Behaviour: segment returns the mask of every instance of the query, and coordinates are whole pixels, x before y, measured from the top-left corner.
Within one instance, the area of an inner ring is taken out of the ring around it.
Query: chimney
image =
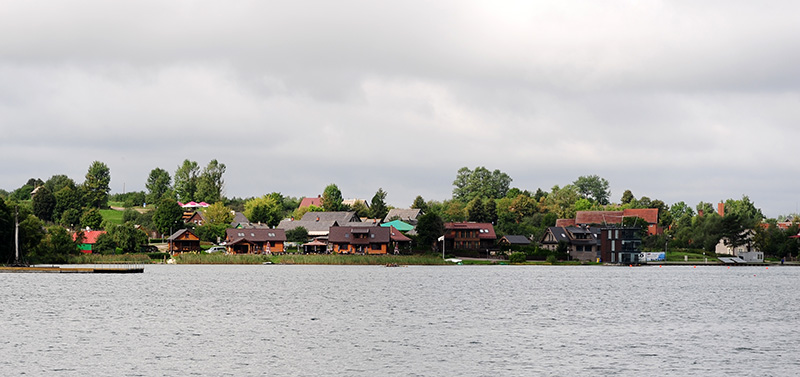
[[[321,219],[320,218],[318,215],[316,218],[316,222],[317,222]]]
[[[724,202],[720,202],[717,206],[717,210],[718,214],[722,217],[724,217],[725,213],[725,204]]]

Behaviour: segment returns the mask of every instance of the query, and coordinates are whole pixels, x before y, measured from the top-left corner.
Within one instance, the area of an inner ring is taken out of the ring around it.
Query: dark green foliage
[[[122,251],[126,253],[137,252],[140,248],[140,247],[148,242],[148,238],[146,234],[131,223],[124,223],[124,224],[112,226],[107,229],[107,234],[111,235],[117,247],[122,249]]]
[[[77,244],[73,240],[71,235],[63,228],[59,226],[55,226],[47,229],[46,237],[42,239],[41,243],[31,249],[27,259],[32,263],[66,263],[70,255],[77,255],[79,252]]]
[[[388,209],[385,201],[387,193],[380,188],[378,190],[372,198],[369,210],[369,214],[371,218],[383,219],[388,213],[389,209]]]
[[[44,183],[44,186],[47,187],[50,192],[55,193],[66,187],[74,188],[78,185],[72,179],[65,175],[54,175]]]
[[[154,212],[152,220],[156,230],[163,234],[169,234],[185,227],[182,220],[183,210],[174,199],[166,198],[162,198],[158,205],[158,207]]]
[[[432,212],[423,215],[419,217],[416,229],[418,234],[417,237],[418,247],[422,250],[434,250],[438,249],[437,244],[437,239],[444,234],[444,224],[441,217],[437,214]]]
[[[63,212],[59,220],[59,225],[66,227],[73,227],[80,226],[81,214],[80,210],[74,209],[69,209]]]
[[[32,206],[34,215],[45,221],[49,222],[53,221],[53,213],[56,203],[56,199],[52,192],[45,186],[40,186],[32,199]]]
[[[108,196],[110,189],[109,185],[111,180],[110,171],[107,165],[99,161],[94,161],[90,166],[86,175],[83,186],[86,190],[85,195],[85,201],[87,206],[95,208],[108,208]]]
[[[308,230],[304,227],[297,227],[286,231],[287,241],[292,242],[306,242],[308,239]]]
[[[7,205],[4,199],[0,198],[0,263],[5,263],[6,261],[13,260],[14,250],[14,229],[15,225],[14,220],[14,210]]]
[[[165,170],[157,167],[152,170],[149,175],[145,187],[147,188],[148,192],[146,196],[146,201],[150,203],[156,203],[171,190],[171,178],[169,173]]]
[[[428,212],[428,206],[423,197],[418,195],[414,200],[410,208],[415,209],[420,209],[423,214],[427,212]]]
[[[228,228],[228,224],[205,224],[195,228],[194,233],[203,241],[209,242],[216,243],[221,240],[224,240],[226,235],[226,229]]]
[[[210,161],[199,177],[197,182],[197,191],[195,195],[195,200],[210,203],[221,201],[224,184],[223,176],[226,170],[226,165],[221,163],[220,163],[215,159]]]
[[[174,189],[177,195],[178,199],[184,202],[188,202],[194,200],[195,194],[197,190],[199,169],[197,162],[186,159],[176,171],[174,175]]]
[[[117,244],[114,238],[111,234],[105,233],[98,236],[96,242],[93,246],[92,253],[99,254],[112,254],[116,253]]]
[[[66,185],[54,193],[56,203],[53,213],[53,218],[59,220],[63,218],[64,213],[70,210],[77,212],[79,217],[83,207],[83,197],[82,190],[74,186]],[[65,224],[67,225],[74,224],[78,224],[80,220]]]
[[[97,208],[87,208],[81,216],[80,223],[82,227],[87,227],[91,229],[100,229],[103,221],[102,215]]]
[[[136,220],[138,220],[140,216],[139,212],[133,209],[129,208],[128,208],[123,211],[122,220],[122,222],[125,223],[130,222],[135,224],[139,222]]]

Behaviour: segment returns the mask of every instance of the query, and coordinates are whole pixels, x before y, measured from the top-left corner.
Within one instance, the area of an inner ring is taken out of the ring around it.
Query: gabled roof
[[[341,224],[352,222],[360,222],[360,218],[356,215],[354,211],[327,211],[325,212],[308,212],[303,216],[301,220],[306,221],[316,221],[320,222],[327,221],[335,221]]]
[[[647,208],[645,209],[626,209],[622,211],[579,211],[576,213],[575,222],[577,224],[616,224],[621,223],[624,217],[639,217],[651,224],[656,224],[658,221],[658,208]]]
[[[421,214],[421,209],[402,209],[394,208],[389,210],[389,211],[384,219],[384,222],[387,222],[396,217],[401,220],[407,222],[416,222]]]
[[[168,239],[168,240],[173,241],[177,240],[182,237],[189,237],[196,238],[198,241],[199,239],[194,233],[187,229],[180,229],[171,235]]]
[[[284,219],[279,224],[277,228],[283,229],[288,231],[300,227],[306,228],[310,236],[327,235],[331,227],[339,224],[335,221],[310,221],[298,220]]]
[[[445,223],[444,226],[445,230],[479,230],[479,239],[497,239],[494,229],[493,225],[489,223],[465,222],[456,223],[450,222],[452,223]]]
[[[364,199],[359,199],[356,198],[352,199],[344,199],[342,202],[343,205],[347,205],[351,207],[357,202],[361,202],[362,203],[368,208],[369,208],[369,203]]]
[[[102,234],[106,234],[106,231],[96,230],[92,231],[84,231],[83,234],[83,239],[82,243],[85,244],[94,244],[97,242],[97,238]],[[73,241],[77,239],[77,232],[72,234]]]
[[[232,222],[231,221],[231,225],[235,226],[235,225],[243,223],[249,223],[249,220],[242,212],[236,211],[234,213],[234,218]]]
[[[390,226],[389,228],[391,232],[390,235],[390,239],[395,242],[410,242],[412,238],[405,236],[402,232],[395,228]]]
[[[364,244],[375,243],[388,243],[391,238],[391,232],[390,228],[380,227],[381,226],[364,227],[334,226],[330,228],[329,238],[329,242],[334,243]],[[367,234],[365,238],[357,238],[353,235],[361,233]]]
[[[322,207],[322,199],[319,195],[318,197],[305,197],[302,199],[300,204],[298,208],[304,208],[313,205],[317,207]]]
[[[648,208],[644,209],[627,209],[623,211],[625,217],[636,216],[642,218],[650,224],[658,223],[658,214],[659,208]]]
[[[257,229],[230,229],[226,229],[226,236],[230,243],[236,243],[245,240],[249,242],[282,242],[286,241],[286,237],[284,229],[265,229],[261,228]]]
[[[531,241],[526,237],[522,235],[507,235],[500,238],[501,243],[504,240],[508,243],[512,245],[527,245],[531,243]]]

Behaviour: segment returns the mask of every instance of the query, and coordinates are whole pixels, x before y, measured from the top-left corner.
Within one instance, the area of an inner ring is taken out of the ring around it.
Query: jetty
[[[49,266],[0,266],[0,273],[92,273],[113,274],[144,273],[144,266],[114,266],[86,267],[71,267]]]

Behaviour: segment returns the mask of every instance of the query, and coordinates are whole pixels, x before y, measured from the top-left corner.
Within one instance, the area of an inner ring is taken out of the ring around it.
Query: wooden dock
[[[136,266],[119,266],[109,267],[105,266],[99,267],[74,267],[76,268],[52,266],[48,267],[40,266],[33,266],[29,267],[0,267],[0,273],[96,273],[115,274],[138,273],[144,273],[144,267]]]

